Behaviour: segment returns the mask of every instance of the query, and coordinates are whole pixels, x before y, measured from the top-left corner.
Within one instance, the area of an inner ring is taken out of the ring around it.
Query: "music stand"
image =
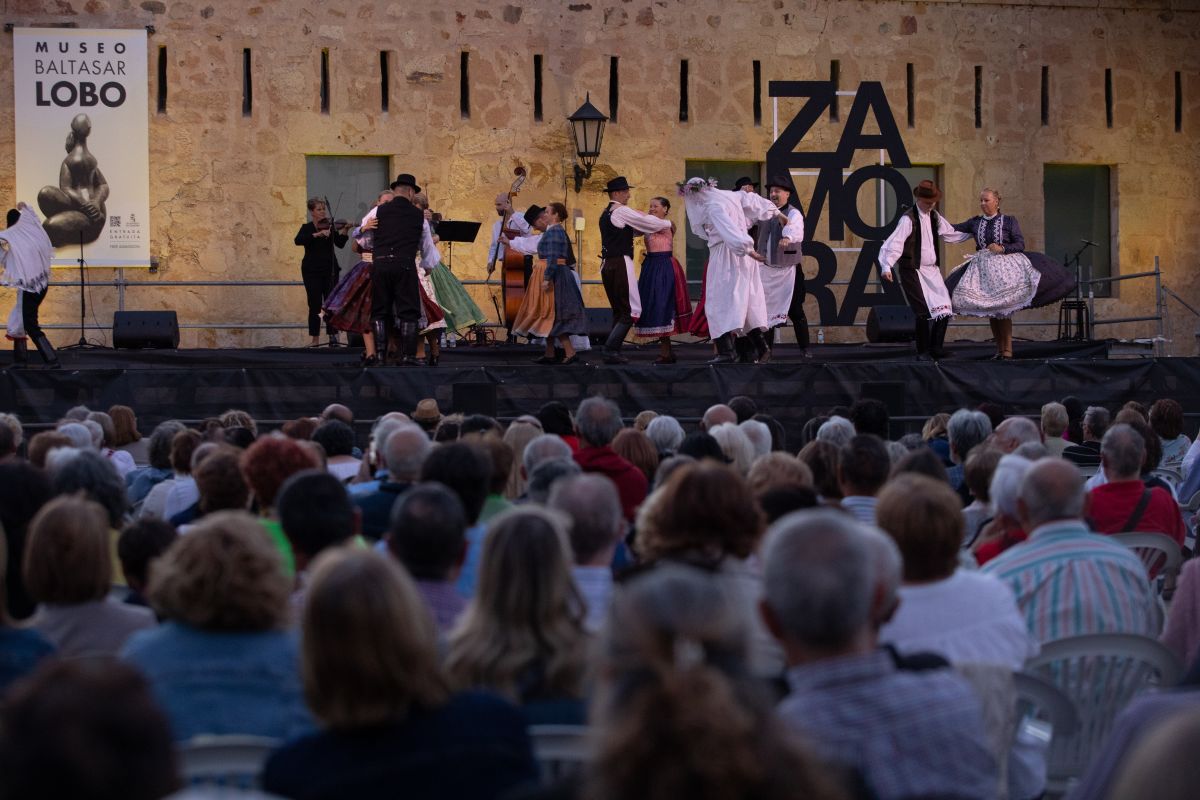
[[[444,219],[437,224],[437,233],[439,240],[448,243],[449,247],[447,268],[452,271],[452,262],[453,246],[454,242],[469,243],[476,241],[481,222],[448,220]]]

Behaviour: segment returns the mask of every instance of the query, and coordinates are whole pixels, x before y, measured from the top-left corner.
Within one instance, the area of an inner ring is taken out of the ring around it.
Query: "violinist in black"
[[[307,207],[313,220],[302,225],[294,240],[296,245],[304,248],[301,270],[308,306],[308,332],[312,339],[311,346],[320,345],[320,313],[325,298],[337,283],[340,268],[333,247],[343,248],[348,240],[348,223],[331,219],[325,201],[314,196],[307,201]],[[327,326],[330,345],[339,345],[336,330]]]

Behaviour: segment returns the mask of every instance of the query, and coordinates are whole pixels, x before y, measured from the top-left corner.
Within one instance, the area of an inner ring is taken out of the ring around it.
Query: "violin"
[[[329,230],[331,226],[340,230],[350,226],[351,222],[344,219],[333,219],[327,217],[317,220],[312,220],[317,231],[324,231]]]

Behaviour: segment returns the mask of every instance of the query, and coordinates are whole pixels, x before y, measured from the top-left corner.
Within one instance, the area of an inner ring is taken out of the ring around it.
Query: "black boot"
[[[944,317],[932,323],[930,347],[930,355],[935,359],[939,359],[947,358],[950,354],[944,347],[945,338],[950,320],[950,317]]]
[[[717,354],[714,358],[709,360],[709,364],[735,363],[735,358],[733,340],[733,333],[726,333],[721,336],[713,340],[717,348]]]
[[[754,349],[757,361],[760,364],[770,363],[772,356],[772,352],[761,330],[755,329],[749,333],[749,339]]]
[[[399,331],[400,342],[399,347],[399,366],[412,366],[418,363],[416,359],[417,342],[419,335],[419,323],[414,321],[401,321]]]
[[[58,369],[61,365],[57,357],[53,348],[44,333],[39,333],[32,337],[35,346],[39,354],[49,369]]]
[[[748,364],[755,363],[754,347],[749,338],[745,336],[734,336],[734,351],[737,363]]]
[[[915,324],[915,333],[916,359],[919,361],[928,360],[928,354],[930,342],[930,320],[926,317],[917,317]]]
[[[27,339],[23,338],[13,339],[14,353],[13,366],[20,367],[28,365],[28,348]]]
[[[621,355],[621,351],[625,338],[631,327],[631,323],[616,323],[606,340],[604,346],[605,357],[604,362],[610,364],[619,364],[628,363],[628,359]]]
[[[390,331],[390,326],[387,319],[377,319],[372,321],[372,334],[374,337],[376,349],[376,365],[384,366],[392,363],[388,358],[388,342]]]
[[[440,355],[440,340],[436,337],[427,342],[427,350],[426,365],[432,367],[438,367]]]

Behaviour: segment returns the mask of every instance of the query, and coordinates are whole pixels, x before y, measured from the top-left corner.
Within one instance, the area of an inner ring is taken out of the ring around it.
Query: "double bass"
[[[505,247],[505,254],[501,268],[501,286],[503,309],[503,324],[510,329],[518,313],[525,295],[525,256],[510,247]],[[518,195],[527,175],[526,167],[519,165],[514,170],[515,178],[507,195],[510,202]],[[502,223],[501,234],[511,239],[521,236],[520,231],[507,227]],[[501,245],[498,239],[489,265],[494,265],[496,261],[496,253]]]

